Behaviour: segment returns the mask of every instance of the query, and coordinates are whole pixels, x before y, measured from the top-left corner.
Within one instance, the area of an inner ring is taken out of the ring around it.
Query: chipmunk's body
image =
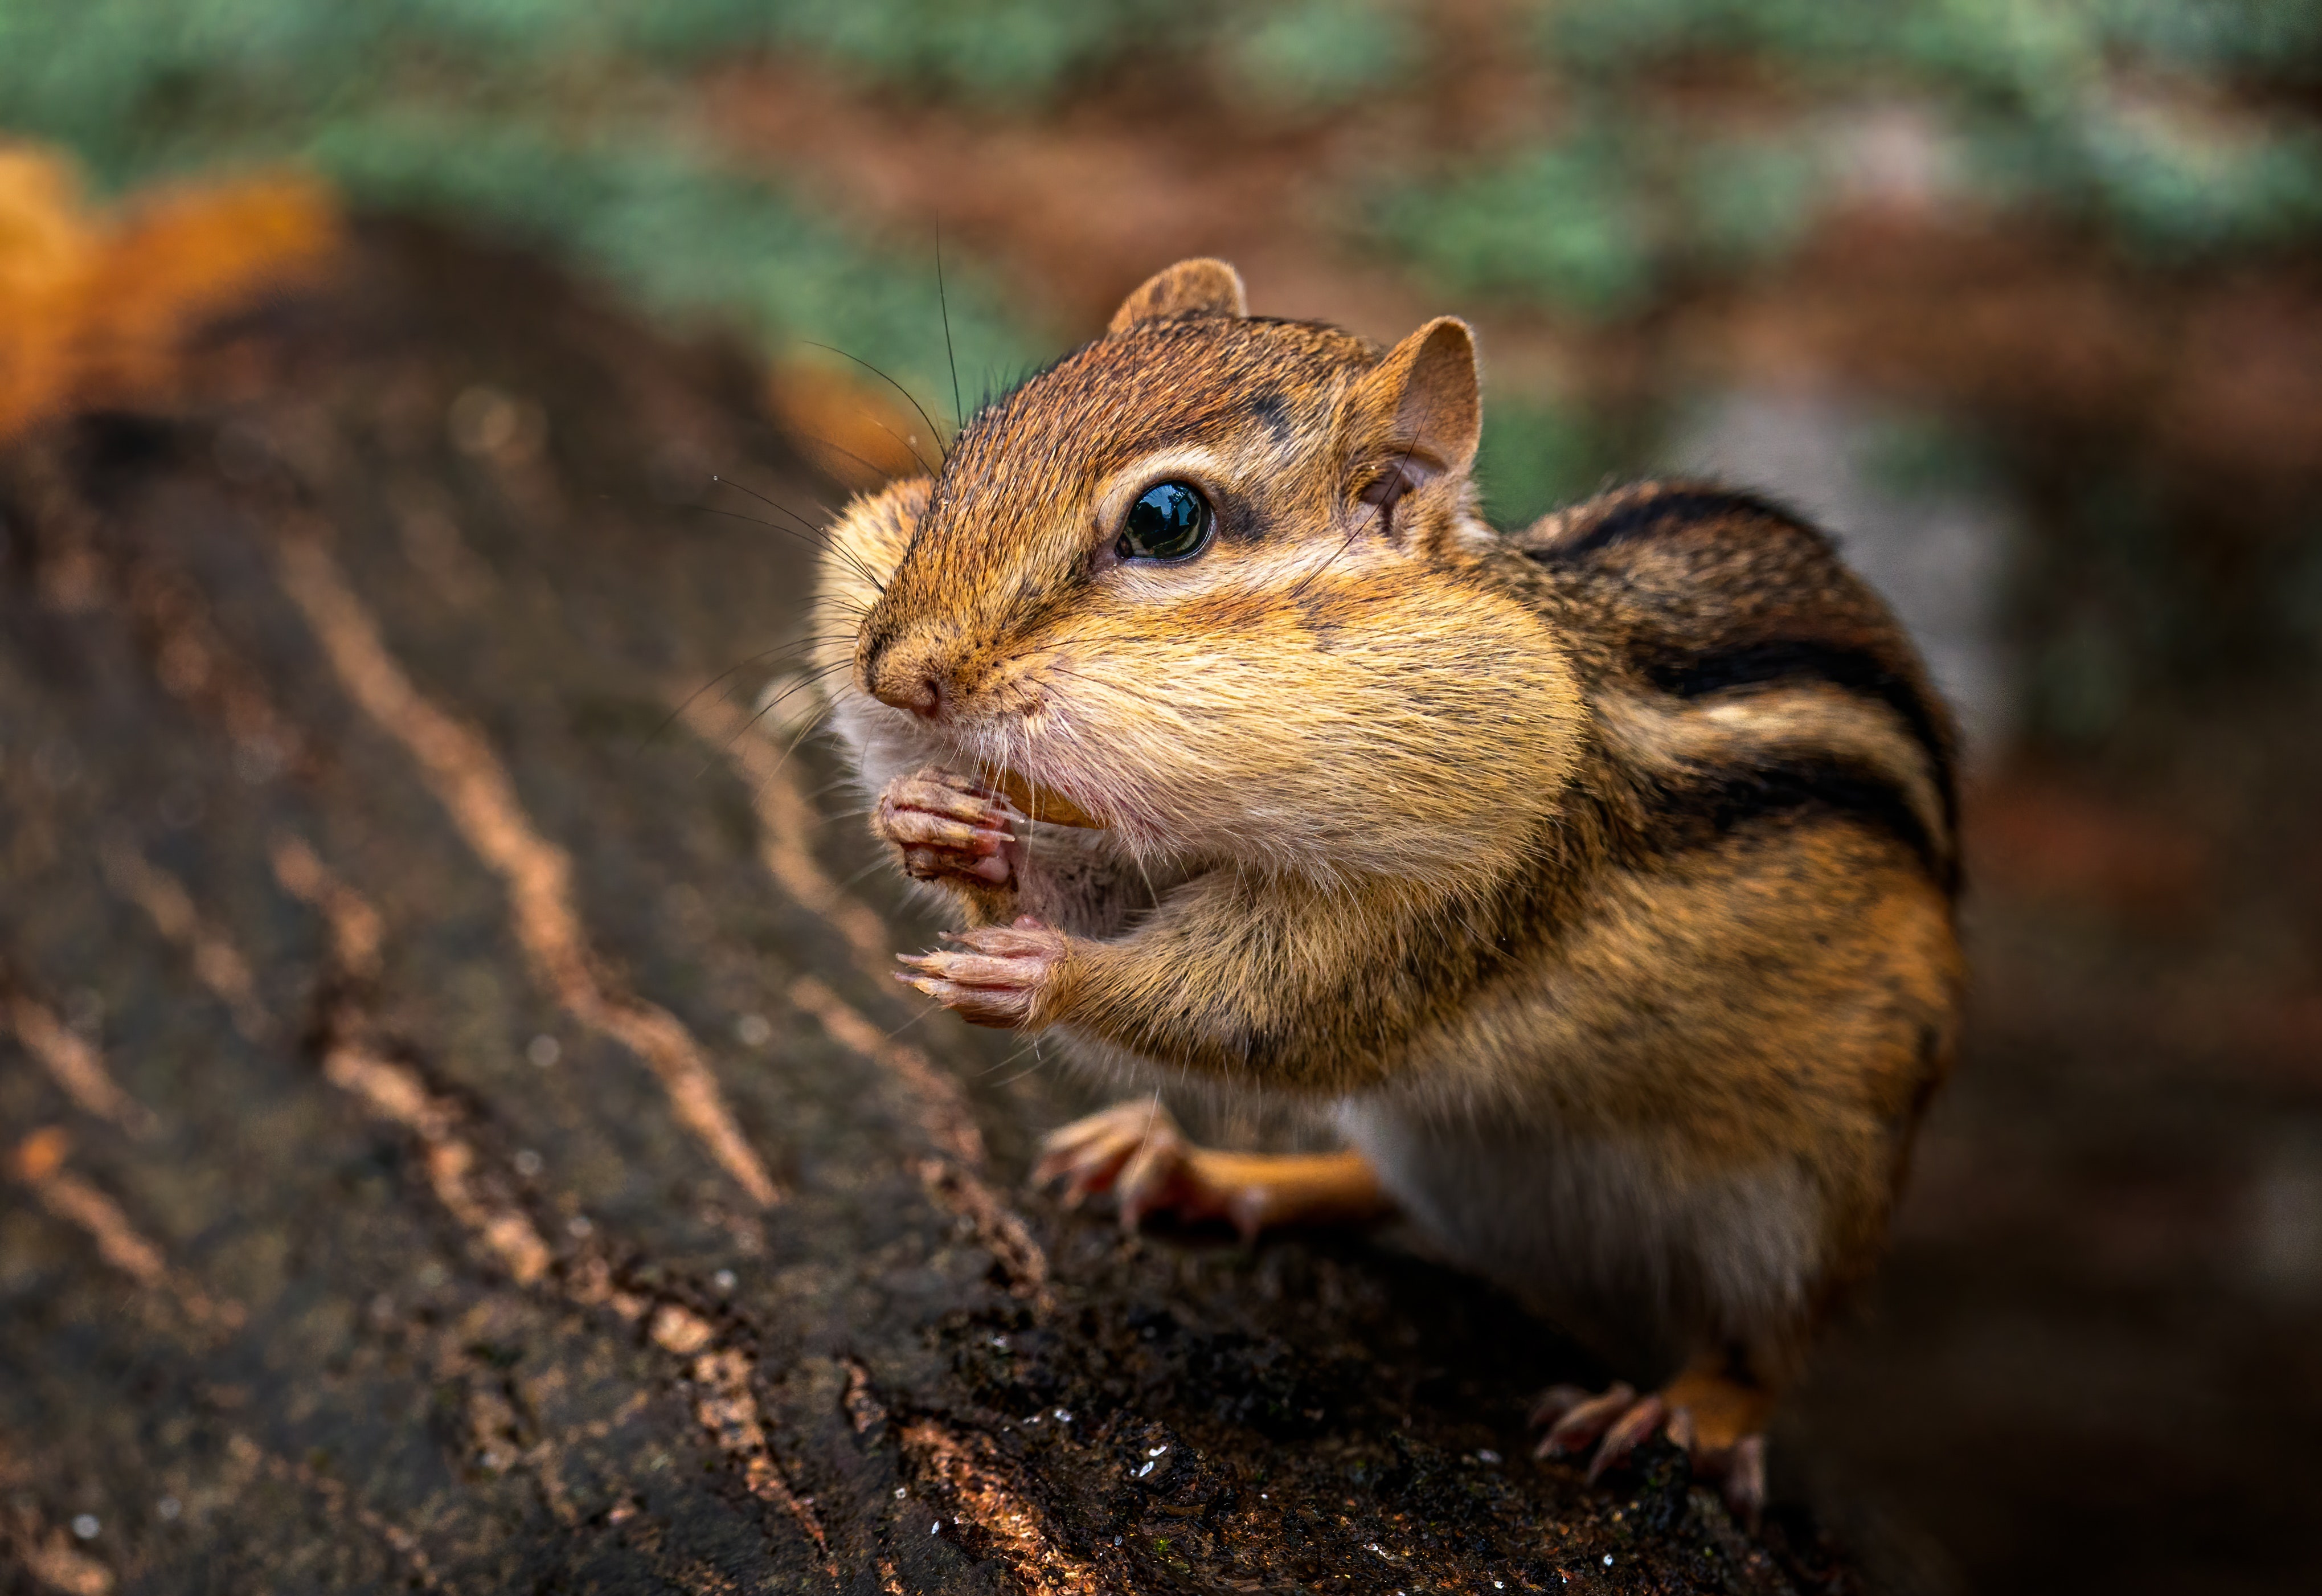
[[[1748,497],[1694,487],[1632,487],[1504,537],[1481,521],[1467,478],[1479,418],[1472,344],[1459,323],[1437,321],[1387,353],[1327,327],[1248,319],[1229,268],[1190,261],[1141,289],[1108,333],[974,417],[940,474],[857,503],[836,530],[818,630],[856,639],[836,717],[914,875],[937,882],[966,912],[964,949],[912,959],[915,983],[976,1022],[1053,1028],[1083,1061],[1138,1082],[1190,1078],[1330,1104],[1357,1160],[1284,1164],[1200,1153],[1117,1114],[1062,1133],[1051,1166],[1085,1188],[1119,1180],[1130,1204],[1261,1217],[1363,1206],[1380,1188],[1442,1247],[1641,1360],[1684,1363],[1661,1397],[1562,1400],[1553,1440],[1622,1452],[1666,1420],[1748,1499],[1758,1489],[1756,1435],[1819,1316],[1875,1261],[1917,1116],[1949,1063],[1958,986],[1949,725],[1894,620],[1810,527]]]

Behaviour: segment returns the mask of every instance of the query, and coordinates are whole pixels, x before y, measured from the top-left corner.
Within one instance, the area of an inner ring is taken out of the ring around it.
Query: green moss
[[[1445,181],[1417,180],[1389,194],[1376,208],[1376,233],[1449,291],[1508,298],[1537,298],[1581,316],[1600,316],[1634,309],[1651,298],[1660,271],[1656,223],[1644,196],[1627,181],[1616,140],[1606,134],[1531,151],[1511,161]]]
[[[1800,141],[1763,137],[1719,142],[1698,151],[1680,170],[1681,204],[1689,224],[1688,250],[1695,263],[1710,266],[1745,264],[1784,255],[1801,240],[1813,220],[1828,185],[1828,174],[1815,151]]]
[[[1781,258],[1805,235],[1831,197],[1850,134],[1816,110],[1869,98],[1913,105],[1956,151],[1966,198],[2075,216],[2168,260],[2292,245],[2322,231],[2322,136],[2300,96],[2322,82],[2322,7],[2294,0],[1902,0],[1891,7],[1786,0],[1543,0],[1519,31],[1550,72],[1556,132],[1528,145],[1470,153],[1394,181],[1357,175],[1342,196],[1358,243],[1401,256],[1446,291],[1536,303],[1584,319],[1635,315],[1684,287]],[[350,126],[429,122],[519,140],[571,124],[597,129],[606,151],[686,116],[683,72],[705,63],[804,55],[910,94],[1021,109],[1134,77],[1182,85],[1184,95],[1319,114],[1428,92],[1435,69],[1429,14],[1403,0],[1279,0],[1257,8],[1206,0],[414,0],[407,5],[316,5],[299,0],[19,0],[0,8],[0,124],[73,146],[110,185],[233,159],[277,159]],[[1652,97],[1661,76],[1710,60],[1735,81],[1768,84],[1785,112],[1741,130]],[[755,280],[705,233],[686,245],[699,276]],[[664,164],[718,183],[715,165],[679,150]],[[764,320],[765,291],[753,289],[734,307],[742,319]],[[573,145],[559,171],[581,182],[593,157]]]
[[[1366,94],[1417,75],[1424,42],[1408,14],[1379,0],[1292,0],[1272,7],[1245,31],[1226,35],[1223,50],[1238,82],[1266,101],[1294,107],[1316,108],[1345,105]]]
[[[726,324],[772,345],[800,338],[826,342],[886,370],[938,416],[950,409],[950,366],[932,259],[873,249],[686,142],[665,135],[558,139],[537,128],[394,114],[334,121],[319,130],[302,152],[362,203],[456,216],[475,229],[550,249],[619,286],[651,310],[681,322]],[[1013,380],[1046,346],[1009,316],[996,290],[955,263],[947,285],[950,335],[966,400]]]
[[[1541,7],[1532,32],[1540,62],[1561,87],[1554,134],[1476,162],[1406,178],[1371,207],[1372,236],[1452,291],[1529,301],[1584,319],[1630,314],[1678,288],[1787,254],[1839,192],[1835,180],[1854,155],[1849,122],[1823,114],[1852,102],[1909,105],[1944,148],[1961,200],[2072,219],[2166,261],[2286,247],[2322,234],[2322,127],[2295,107],[2298,92],[2248,97],[2252,85],[2305,92],[2322,82],[2322,8],[2256,1],[2195,6],[2153,0],[1909,0],[1897,6],[1832,5],[1821,0],[1567,0]],[[1656,97],[1657,87],[1704,62],[1716,62],[1730,104]]]

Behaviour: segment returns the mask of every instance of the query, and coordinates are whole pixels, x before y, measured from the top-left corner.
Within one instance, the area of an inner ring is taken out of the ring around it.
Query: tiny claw
[[[1589,1398],[1590,1392],[1584,1388],[1569,1384],[1561,1384],[1550,1388],[1540,1396],[1530,1414],[1528,1424],[1536,1428],[1552,1425],[1566,1413]]]
[[[1590,1445],[1637,1399],[1634,1388],[1625,1382],[1616,1382],[1604,1393],[1579,1403],[1559,1419],[1544,1440],[1539,1456],[1566,1456]]]
[[[1123,1229],[1134,1233],[1145,1215],[1164,1198],[1175,1176],[1184,1148],[1175,1135],[1156,1133],[1146,1138],[1137,1147],[1115,1178],[1115,1188],[1119,1195],[1119,1217]]]
[[[1607,1430],[1586,1472],[1587,1482],[1594,1484],[1603,1473],[1625,1463],[1636,1448],[1661,1427],[1666,1410],[1659,1396],[1647,1396],[1637,1402]]]
[[[1696,1439],[1696,1430],[1691,1409],[1681,1407],[1671,1410],[1667,1417],[1666,1433],[1671,1443],[1684,1451],[1690,1456],[1694,1452]]]
[[[1263,1234],[1267,1195],[1261,1187],[1244,1187],[1234,1193],[1227,1202],[1228,1216],[1244,1246],[1255,1246]]]
[[[1766,1472],[1766,1442],[1763,1434],[1744,1436],[1732,1448],[1722,1491],[1730,1512],[1754,1534],[1758,1527],[1767,1491]]]

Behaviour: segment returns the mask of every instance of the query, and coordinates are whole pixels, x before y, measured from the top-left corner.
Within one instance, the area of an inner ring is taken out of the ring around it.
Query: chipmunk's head
[[[1252,866],[1367,874],[1457,862],[1559,784],[1573,758],[1577,697],[1556,646],[1535,616],[1481,573],[1496,536],[1479,516],[1469,476],[1481,420],[1476,348],[1464,323],[1440,317],[1386,351],[1327,326],[1248,317],[1239,277],[1223,261],[1194,259],[1164,271],[1130,295],[1105,333],[983,408],[964,427],[935,482],[915,490],[907,539],[859,624],[853,684],[964,764],[1060,797],[1143,852],[1235,858]]]

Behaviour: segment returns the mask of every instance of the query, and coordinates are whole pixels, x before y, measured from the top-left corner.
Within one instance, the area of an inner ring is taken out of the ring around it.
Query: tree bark
[[[1034,1127],[1081,1105],[1037,1053],[984,1045],[885,979],[891,951],[923,945],[814,745],[798,747],[799,640],[820,481],[766,424],[746,362],[669,343],[535,266],[406,226],[362,228],[325,283],[209,329],[166,401],[52,419],[0,453],[0,1561],[20,1590],[900,1591],[1855,1591],[1865,1579],[1802,1508],[1744,1534],[1665,1446],[1603,1490],[1529,1455],[1526,1402],[1553,1380],[1599,1374],[1549,1329],[1477,1283],[1363,1237],[1131,1239],[1019,1190]]]

